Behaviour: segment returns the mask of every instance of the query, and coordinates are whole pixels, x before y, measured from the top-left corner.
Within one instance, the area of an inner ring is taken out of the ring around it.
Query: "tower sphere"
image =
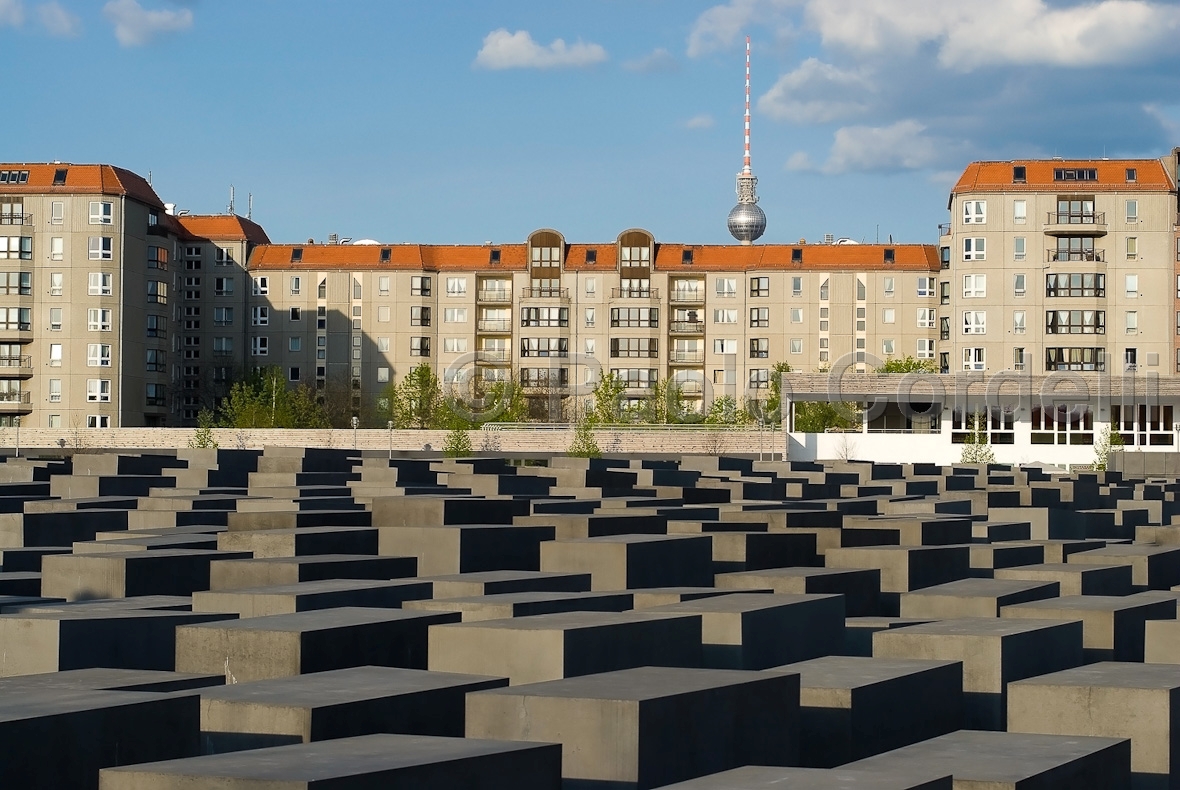
[[[729,213],[727,223],[729,232],[735,239],[744,244],[748,244],[760,238],[765,231],[767,222],[765,212],[755,203],[738,203]]]

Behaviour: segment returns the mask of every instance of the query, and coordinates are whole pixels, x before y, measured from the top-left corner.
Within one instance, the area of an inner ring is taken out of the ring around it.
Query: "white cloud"
[[[854,117],[864,113],[868,108],[867,100],[873,89],[872,81],[863,70],[846,70],[810,57],[791,72],[781,77],[775,84],[758,102],[758,109],[777,119],[802,124],[819,124]]]
[[[801,151],[797,151],[788,158],[785,166],[785,170],[798,172],[805,171],[810,171],[815,169],[810,157],[806,152]]]
[[[675,57],[664,48],[658,48],[643,57],[625,62],[623,66],[626,70],[644,73],[669,72],[678,70],[679,64]]]
[[[685,127],[689,129],[707,129],[714,126],[714,118],[708,114],[702,114],[693,117],[685,123]]]
[[[103,6],[103,15],[115,25],[115,35],[120,44],[125,47],[137,46],[146,44],[159,34],[183,31],[191,27],[193,20],[192,10],[185,8],[174,10],[151,10],[143,8],[136,0],[111,0]]]
[[[65,37],[77,37],[81,32],[81,19],[61,6],[57,1],[41,4],[38,8],[38,13],[41,23],[49,34],[54,36]]]
[[[688,37],[687,54],[691,57],[697,57],[732,45],[750,25],[769,23],[780,29],[790,27],[782,14],[787,8],[801,4],[804,0],[732,0],[728,3],[711,7],[699,15]]]
[[[889,171],[922,169],[934,163],[938,157],[938,146],[932,138],[925,136],[926,126],[913,119],[906,119],[885,127],[851,126],[837,130],[828,160],[821,169],[828,173],[841,173],[853,170],[860,171]]]
[[[24,10],[20,0],[0,0],[0,27],[7,26],[20,26],[24,20]]]
[[[585,67],[607,60],[607,53],[601,45],[579,41],[569,46],[563,39],[556,39],[546,47],[534,41],[528,31],[519,30],[513,34],[502,28],[488,33],[474,63],[478,67],[495,70],[515,68],[530,68]]]
[[[1180,8],[1176,4],[1134,0],[1108,0],[1052,6],[1043,0],[993,0],[987,3],[961,0],[808,0],[806,15],[811,26],[819,31],[824,43],[864,54],[911,52],[922,44],[935,43],[940,65],[965,72],[984,66],[1015,64],[1079,67],[1140,61],[1170,45],[1180,31]]]
[[[1180,140],[1180,105],[1163,105],[1152,103],[1144,105],[1143,109],[1147,115],[1157,121],[1171,140]]]

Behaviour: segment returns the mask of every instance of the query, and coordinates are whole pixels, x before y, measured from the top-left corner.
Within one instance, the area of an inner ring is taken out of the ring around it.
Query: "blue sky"
[[[734,176],[740,167],[744,34],[754,37],[754,167],[769,225],[763,242],[815,240],[828,233],[865,240],[932,241],[945,214],[948,189],[965,163],[976,158],[1161,156],[1180,142],[1180,4],[1139,0],[735,0],[725,3],[691,0],[408,1],[382,0],[0,0],[0,49],[12,65],[2,91],[9,111],[1,157],[15,161],[111,162],[151,176],[162,198],[197,213],[224,212],[233,183],[241,214],[252,191],[256,217],[277,241],[323,240],[330,232],[391,242],[469,243],[518,241],[538,227],[556,227],[571,241],[608,241],[626,227],[642,226],[669,242],[728,243],[724,217],[734,202]]]

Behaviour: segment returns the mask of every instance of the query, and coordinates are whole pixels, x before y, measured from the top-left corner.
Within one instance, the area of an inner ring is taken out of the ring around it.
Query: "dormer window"
[[[1137,180],[1137,168],[1126,168],[1125,175],[1125,179],[1127,183],[1135,183]]]
[[[694,261],[693,262],[694,251],[691,249],[684,249],[682,252],[682,265],[692,265]]]
[[[55,172],[53,182],[53,186],[61,186],[65,185],[68,172],[68,169],[57,169]]]
[[[800,248],[792,248],[791,253],[791,263],[803,263],[803,250]]]
[[[1027,183],[1027,170],[1026,166],[1013,166],[1013,183]]]
[[[293,263],[297,263],[302,261],[303,253],[303,249],[299,247],[292,248],[290,261]]]
[[[883,259],[885,264],[894,264],[896,256],[895,255],[895,248],[884,248],[884,257]]]
[[[490,252],[490,264],[499,264],[501,261],[501,250],[498,248],[493,248]]]
[[[591,265],[596,264],[597,260],[597,249],[587,249],[585,257],[585,263]]]
[[[382,248],[380,252],[380,262],[387,263],[391,261],[391,248]]]

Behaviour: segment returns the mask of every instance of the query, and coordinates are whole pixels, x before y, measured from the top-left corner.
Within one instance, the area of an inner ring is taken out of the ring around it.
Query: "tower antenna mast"
[[[751,50],[750,39],[747,35],[746,40],[744,133],[744,143],[743,166],[737,177],[737,204],[730,212],[728,218],[728,230],[742,245],[749,245],[762,236],[766,227],[766,217],[762,209],[757,206],[758,198],[756,191],[757,177],[753,174],[751,160],[750,137],[751,116],[750,107],[750,54]]]

